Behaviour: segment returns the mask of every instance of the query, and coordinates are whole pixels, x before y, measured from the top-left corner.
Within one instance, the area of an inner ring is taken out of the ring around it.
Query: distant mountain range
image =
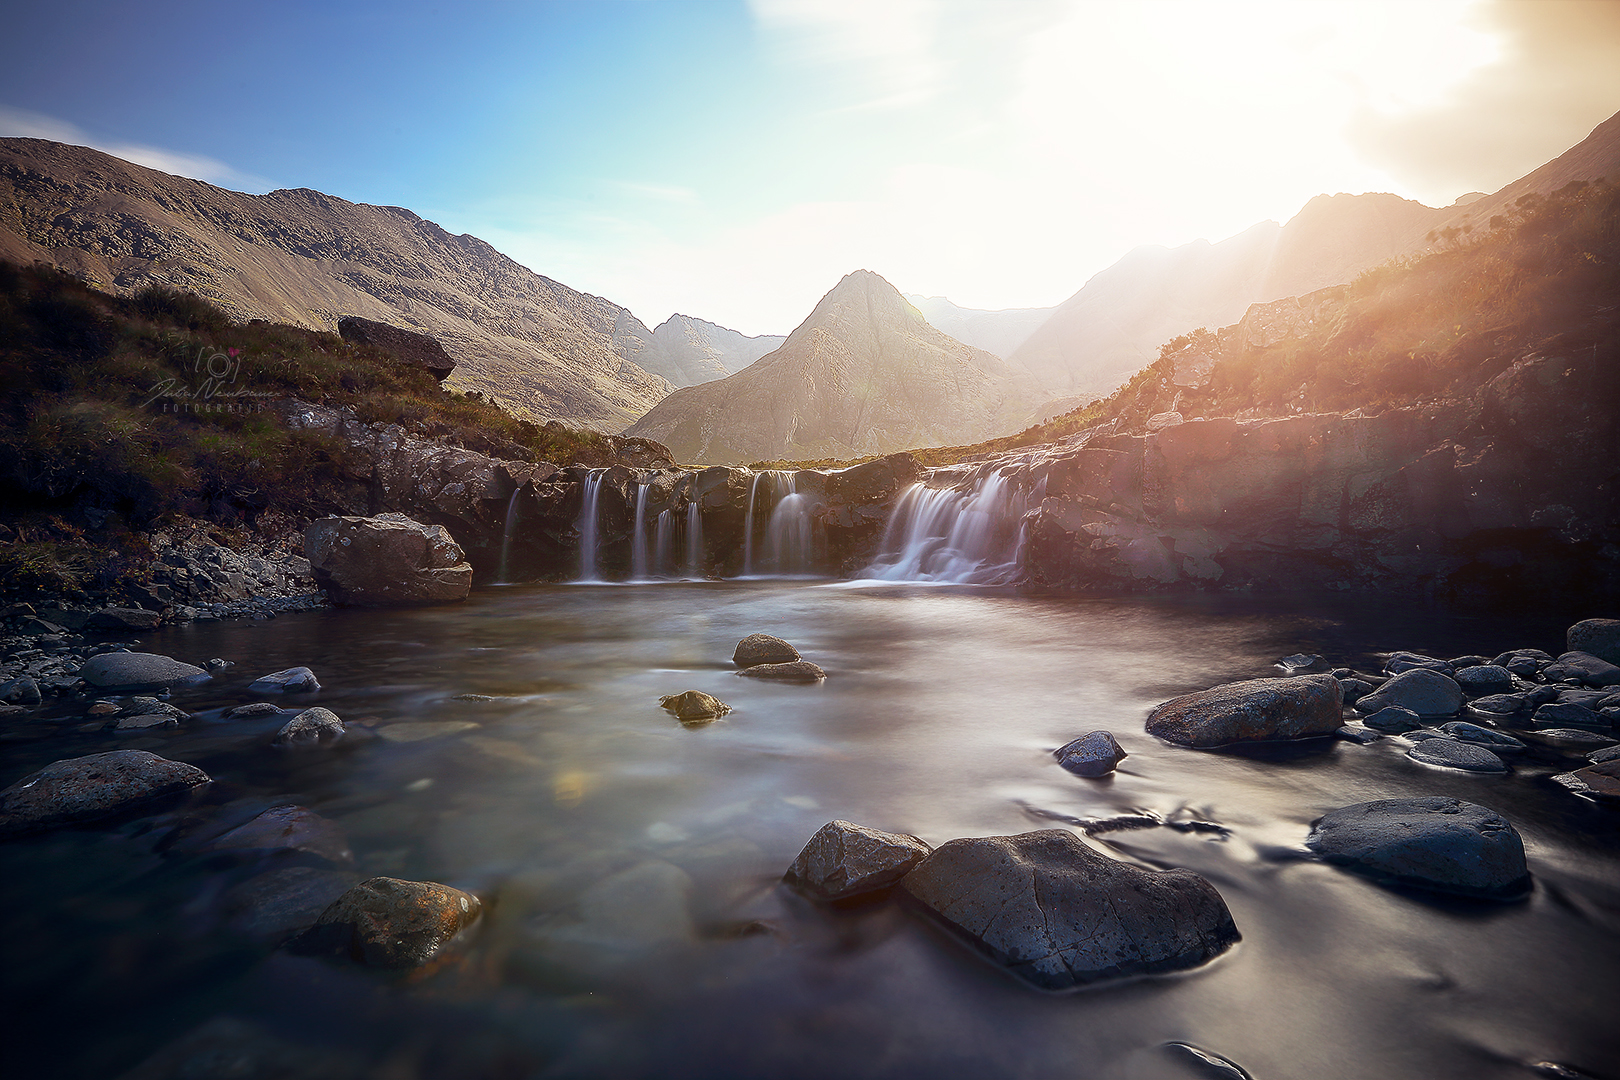
[[[723,378],[740,370],[780,346],[786,339],[781,335],[746,336],[740,333],[694,317],[675,314],[655,329],[642,350],[633,355],[635,362],[644,369],[665,379],[674,387],[679,388]]]
[[[846,458],[981,438],[1015,428],[1025,421],[1038,393],[1027,376],[989,352],[968,346],[933,327],[894,287],[874,272],[862,270],[845,276],[777,350],[728,378],[675,391],[624,432],[664,443],[680,461],[718,463]]]

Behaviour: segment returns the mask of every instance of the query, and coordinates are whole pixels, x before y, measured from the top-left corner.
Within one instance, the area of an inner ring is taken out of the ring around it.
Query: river
[[[1166,1043],[1186,1042],[1236,1062],[1256,1078],[1529,1077],[1538,1061],[1611,1076],[1620,1057],[1620,877],[1615,813],[1573,797],[1548,778],[1584,762],[1539,749],[1496,778],[1432,769],[1406,759],[1404,740],[1310,743],[1216,754],[1169,746],[1143,733],[1146,710],[1174,694],[1276,671],[1277,658],[1300,651],[1374,671],[1378,652],[1405,648],[1442,657],[1534,646],[1560,652],[1564,626],[1591,613],[1509,618],[1425,610],[1398,599],[1042,597],[984,588],[749,581],[484,587],[463,605],[398,611],[318,611],[268,620],[180,624],[148,635],[139,647],[196,662],[218,655],[236,664],[210,685],[173,695],[195,717],[174,731],[121,736],[78,731],[78,713],[51,739],[0,743],[1,784],[57,758],[134,746],[203,767],[216,780],[190,807],[105,828],[61,831],[0,844],[8,1076],[118,1077],[197,1028],[255,1048],[185,1075],[365,1077],[1192,1077],[1217,1075]],[[941,842],[960,836],[1016,833],[1140,810],[1221,830],[1152,827],[1096,834],[1094,847],[1145,866],[1193,868],[1220,889],[1244,938],[1232,951],[1194,972],[1052,995],[1021,985],[894,902],[832,912],[789,894],[778,879],[809,836],[834,817]],[[230,928],[227,890],[275,864],[182,853],[173,827],[211,815],[234,819],[286,801],[312,808],[346,833],[358,874],[433,880],[477,892],[488,904],[481,924],[436,968],[403,980],[270,950]],[[1348,802],[1428,794],[1455,795],[1502,811],[1523,833],[1536,889],[1523,903],[1475,905],[1390,889],[1303,857],[1310,821]],[[347,749],[287,754],[266,745],[284,718],[223,720],[255,676],[305,663],[325,686],[299,703],[325,705],[371,737]],[[784,636],[829,674],[821,685],[780,685],[736,676],[730,651],[753,631]],[[1057,767],[1050,750],[1097,727],[1112,731],[1129,754],[1111,780],[1083,780]],[[734,707],[720,722],[686,729],[657,707],[659,696],[703,689]]]

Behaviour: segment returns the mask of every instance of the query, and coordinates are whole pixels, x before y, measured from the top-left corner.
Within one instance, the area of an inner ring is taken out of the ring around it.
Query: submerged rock
[[[248,688],[250,693],[278,693],[311,692],[321,689],[314,673],[307,667],[300,666],[270,673],[254,681]]]
[[[966,937],[998,963],[1037,986],[1057,990],[1117,977],[1175,971],[1203,964],[1241,938],[1221,897],[1209,882],[1188,870],[1150,871],[1116,861],[1094,851],[1072,833],[1055,829],[1010,836],[951,840],[929,855],[899,883],[902,891]]]
[[[292,851],[316,856],[336,864],[353,863],[353,856],[342,830],[332,821],[304,807],[288,804],[269,808],[245,823],[211,840],[202,851]]]
[[[764,664],[749,667],[737,672],[737,675],[784,681],[815,682],[825,678],[826,674],[820,667],[812,663],[800,660],[795,662]]]
[[[1530,879],[1521,838],[1510,822],[1488,808],[1445,796],[1365,802],[1334,810],[1316,821],[1305,843],[1328,862],[1348,867],[1384,882],[1480,898],[1514,899],[1529,891]]]
[[[477,919],[482,906],[475,896],[438,883],[374,877],[353,886],[321,914],[315,924],[290,942],[288,948],[297,954],[342,956],[368,966],[397,970],[417,967],[430,961],[457,933]]]
[[[0,836],[111,817],[209,782],[211,778],[199,768],[140,750],[121,750],[56,761],[0,791]]]
[[[278,731],[272,743],[277,746],[316,746],[338,740],[344,736],[345,728],[341,719],[333,712],[321,707],[313,707],[299,713]]]
[[[689,723],[713,720],[728,714],[731,710],[730,706],[708,694],[695,690],[690,690],[681,694],[661,697],[659,702],[662,707],[684,723]]]
[[[1452,716],[1458,713],[1464,702],[1463,692],[1456,682],[1446,674],[1426,668],[1412,668],[1393,677],[1376,691],[1357,701],[1357,709],[1364,713],[1375,712],[1392,705],[1408,709],[1421,716]]]
[[[1288,678],[1266,678],[1234,683],[1179,697],[1155,707],[1147,716],[1146,731],[1156,736],[1178,744],[1202,748],[1254,740],[1291,739],[1331,734],[1343,724],[1342,693],[1339,682],[1329,674]]]
[[[1620,665],[1620,619],[1586,619],[1569,627],[1566,633],[1567,648],[1571,651],[1592,655],[1610,664]]]
[[[313,925],[323,912],[357,882],[357,875],[341,871],[297,866],[276,869],[252,878],[229,891],[224,898],[224,909],[234,930],[277,943]]]
[[[794,646],[780,638],[769,635],[756,633],[746,637],[739,642],[734,652],[733,661],[738,667],[746,668],[766,664],[792,663],[802,658]]]
[[[807,843],[784,876],[784,880],[798,889],[824,901],[840,901],[892,887],[933,850],[916,836],[884,832],[841,820],[835,820],[822,827]]]
[[[157,654],[130,652],[109,652],[91,657],[79,670],[78,676],[91,686],[104,689],[162,687],[203,682],[211,678],[204,669]]]
[[[1128,756],[1110,732],[1100,730],[1090,732],[1057,749],[1054,754],[1061,766],[1071,772],[1084,777],[1094,778],[1103,776],[1113,772],[1118,762]]]
[[[353,606],[384,606],[444,603],[464,600],[469,593],[474,573],[461,548],[442,525],[425,525],[396,512],[372,517],[330,517],[313,522],[305,532],[305,551],[317,583],[334,603]]]
[[[1506,772],[1506,766],[1500,758],[1490,750],[1470,742],[1463,742],[1453,738],[1439,737],[1424,740],[1409,750],[1407,756],[1416,761],[1429,765],[1471,772]]]
[[[1533,741],[1546,744],[1557,748],[1585,752],[1595,747],[1608,747],[1616,744],[1617,740],[1611,736],[1594,731],[1578,728],[1547,728],[1524,732],[1525,737]]]
[[[233,719],[275,715],[280,715],[284,711],[276,704],[265,702],[256,702],[235,707],[224,713],[225,717]]]

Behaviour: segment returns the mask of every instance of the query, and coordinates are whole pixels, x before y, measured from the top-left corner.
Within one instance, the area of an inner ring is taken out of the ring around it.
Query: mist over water
[[[1501,778],[1432,770],[1407,760],[1400,739],[1361,746],[1330,740],[1220,754],[1169,747],[1142,732],[1147,709],[1172,695],[1234,679],[1277,674],[1276,658],[1304,650],[1348,666],[1377,667],[1375,652],[1403,647],[1442,656],[1556,645],[1571,617],[1501,619],[1416,610],[1410,604],[1244,597],[1044,598],[988,589],[750,581],[486,588],[452,608],[287,615],[271,621],[181,625],[150,634],[140,647],[186,659],[222,656],[238,664],[212,686],[173,696],[195,718],[173,733],[123,739],[88,734],[0,745],[6,783],[55,758],[135,745],[203,767],[216,781],[202,798],[222,815],[296,801],[345,830],[360,873],[432,880],[476,891],[488,906],[473,934],[438,968],[404,981],[256,948],[225,927],[222,895],[264,868],[160,851],[173,815],[98,830],[66,831],[0,844],[0,921],[19,1075],[113,1076],[211,1018],[234,1017],[309,1054],[300,1075],[739,1077],[1193,1077],[1207,1074],[1163,1043],[1190,1042],[1264,1077],[1527,1077],[1529,1063],[1552,1060],[1602,1076],[1620,1056],[1611,1005],[1620,986],[1620,885],[1613,814],[1572,797],[1547,778],[1578,761],[1535,750]],[[1220,824],[1224,833],[1152,828],[1100,834],[1088,842],[1118,859],[1203,873],[1223,895],[1245,940],[1193,973],[1052,996],[1027,988],[894,903],[831,912],[783,890],[777,880],[814,830],[836,817],[929,840],[1055,828],[1130,811]],[[1308,824],[1326,810],[1370,798],[1449,794],[1502,811],[1523,833],[1537,888],[1522,904],[1476,905],[1390,890],[1302,857]],[[300,663],[314,666],[325,688],[309,700],[381,736],[345,751],[286,756],[265,745],[281,720],[220,720],[256,675]],[[829,673],[820,686],[782,685],[735,676],[730,652],[748,632],[782,635]],[[1112,780],[1084,781],[1057,767],[1051,749],[1097,727],[1112,731],[1129,754]],[[658,708],[658,697],[694,688],[734,707],[721,722],[686,729]]]

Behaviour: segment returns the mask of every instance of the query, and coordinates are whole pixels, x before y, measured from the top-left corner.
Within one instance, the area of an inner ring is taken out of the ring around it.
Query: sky
[[[788,333],[845,272],[871,268],[905,291],[987,309],[1056,305],[1134,246],[1223,239],[1265,219],[1285,221],[1316,193],[1389,191],[1433,205],[1498,188],[1566,150],[1620,108],[1620,0],[1287,0],[1280,2],[1045,0],[755,0],[744,2],[367,3],[4,2],[7,32],[0,46],[0,132],[92,145],[140,163],[248,192],[304,186],[359,202],[404,206],[452,231],[480,236],[538,273],[626,306],[651,327],[677,311],[750,333]]]

